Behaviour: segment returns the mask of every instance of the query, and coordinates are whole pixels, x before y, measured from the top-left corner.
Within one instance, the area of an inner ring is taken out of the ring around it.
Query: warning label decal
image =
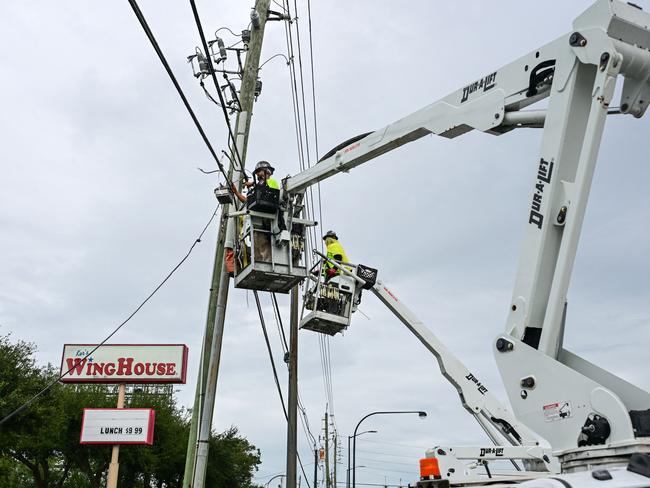
[[[544,418],[546,422],[551,422],[560,420],[571,417],[571,406],[570,402],[557,402],[559,403],[554,403],[543,406],[543,410]]]

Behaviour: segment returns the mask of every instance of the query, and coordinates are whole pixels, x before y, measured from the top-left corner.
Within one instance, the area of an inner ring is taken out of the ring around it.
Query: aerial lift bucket
[[[286,223],[279,199],[280,191],[267,187],[256,187],[253,193],[249,195],[245,210],[231,214],[236,216],[237,236],[235,254],[235,288],[282,293],[287,293],[307,277],[307,269],[304,263],[304,250],[305,231],[306,225],[315,225],[315,223],[297,218],[291,219],[290,228]]]
[[[305,308],[309,312],[301,319],[300,328],[326,334],[332,336],[347,329],[351,321],[351,317],[360,302],[362,288],[370,289],[376,281],[377,270],[360,265],[353,265],[346,263],[338,263],[329,259],[320,253],[313,251],[323,258],[312,269],[311,275],[317,274],[318,278],[313,278],[315,282],[314,286],[307,291],[305,298]],[[339,274],[327,280],[325,274],[320,271],[325,260],[329,262],[339,270]]]
[[[352,277],[341,275],[336,276],[325,282],[322,273],[315,286],[307,292],[305,299],[305,307],[309,312],[301,319],[300,327],[332,336],[344,330],[349,326],[354,305],[356,282]]]

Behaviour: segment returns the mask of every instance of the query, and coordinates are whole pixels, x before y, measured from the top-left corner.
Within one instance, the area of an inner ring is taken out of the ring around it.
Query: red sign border
[[[186,344],[105,344],[100,347],[148,346],[158,347],[183,346],[182,369],[181,380],[157,379],[144,378],[140,379],[122,379],[118,378],[114,379],[93,378],[83,379],[66,375],[59,380],[62,383],[79,384],[83,383],[106,384],[186,384],[187,368],[189,348]],[[97,344],[88,344],[66,343],[63,347],[60,372],[68,371],[64,369],[65,351],[66,346],[97,346]]]
[[[136,408],[132,409],[124,408],[83,408],[82,420],[79,443],[82,445],[153,445],[155,418],[155,410],[151,408]],[[114,411],[143,410],[149,412],[148,429],[146,441],[125,441],[121,442],[109,441],[81,441],[82,437],[86,418],[86,412],[90,410],[95,411]]]

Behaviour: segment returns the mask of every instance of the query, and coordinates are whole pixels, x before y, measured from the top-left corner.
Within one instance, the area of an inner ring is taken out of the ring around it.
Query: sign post
[[[119,471],[119,444],[114,444],[112,448],[112,455],[108,473],[107,488],[117,488],[118,475]],[[125,383],[120,383],[118,390],[117,409],[123,409],[124,407],[126,384]]]

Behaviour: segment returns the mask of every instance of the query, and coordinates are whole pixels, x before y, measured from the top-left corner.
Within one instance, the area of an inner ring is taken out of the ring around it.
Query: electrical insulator
[[[200,74],[210,74],[210,66],[206,57],[200,52],[198,52],[197,55],[199,66]]]
[[[261,94],[262,88],[262,81],[259,79],[257,79],[255,85],[254,95],[256,99]]]
[[[248,44],[250,42],[251,38],[251,31],[246,29],[247,30],[242,30],[242,34],[241,35],[242,41],[244,44]]]
[[[252,9],[250,16],[253,28],[258,29],[260,28],[260,23],[261,25],[259,13],[254,9]]]
[[[220,57],[220,61],[225,61],[227,57],[227,54],[225,46],[223,40],[217,36],[216,41],[219,49]]]

